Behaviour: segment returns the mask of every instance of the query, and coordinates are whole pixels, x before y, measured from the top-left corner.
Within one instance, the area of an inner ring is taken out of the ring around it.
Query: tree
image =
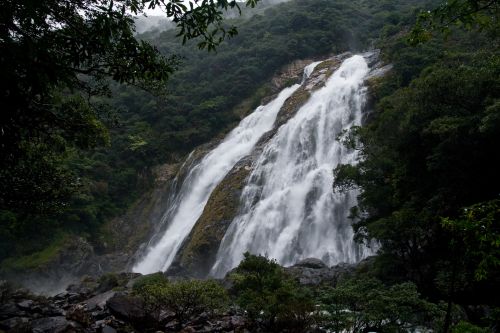
[[[251,255],[247,252],[244,259],[229,277],[234,283],[233,289],[236,295],[236,303],[243,308],[254,323],[263,325],[266,331],[277,332],[287,331],[294,332],[305,332],[313,322],[313,316],[314,306],[311,295],[294,280],[284,272],[282,267],[274,261],[262,256]]]
[[[480,300],[488,304],[493,302],[486,289],[459,276],[464,254],[473,270],[482,274],[481,266],[493,273],[488,278],[490,285],[498,273],[497,234],[496,201],[498,197],[500,158],[492,154],[499,140],[498,77],[498,57],[495,53],[481,52],[473,55],[461,54],[451,55],[425,70],[409,87],[403,87],[379,102],[372,122],[354,133],[361,153],[360,163],[351,167],[342,166],[336,169],[336,184],[342,186],[359,185],[362,189],[357,210],[353,211],[360,219],[356,226],[358,236],[378,239],[382,245],[379,259],[386,272],[385,277],[401,281],[411,279],[428,295],[444,297],[449,301],[465,303]],[[435,282],[441,279],[454,289],[443,291]],[[463,207],[469,207],[470,218],[463,219]],[[454,238],[458,244],[459,252],[449,244]],[[454,273],[445,278],[444,273]]]
[[[387,287],[377,280],[372,278],[352,278],[342,282],[334,288],[325,288],[319,292],[318,302],[324,314],[322,320],[323,326],[330,329],[334,332],[365,332],[369,331],[386,332],[399,332],[410,331],[418,327],[432,327],[440,313],[435,305],[420,298],[415,285],[411,283],[402,283]]]
[[[216,280],[186,280],[170,282],[160,274],[156,274],[134,286],[134,293],[143,299],[146,310],[156,321],[160,321],[162,311],[171,311],[177,320],[180,328],[193,316],[198,316],[204,312],[211,316],[222,313],[226,308],[229,302],[226,290]]]
[[[447,35],[450,33],[453,26],[462,26],[468,29],[477,28],[488,31],[495,37],[498,37],[500,13],[500,1],[496,0],[453,0],[446,1],[432,11],[421,11],[417,17],[417,21],[409,36],[409,42],[414,45],[429,40],[432,36],[433,32],[441,32]]]
[[[235,28],[223,24],[223,11],[240,7],[236,1],[128,0],[20,0],[7,0],[0,3],[0,47],[2,51],[0,58],[0,107],[2,111],[0,118],[0,210],[13,212],[19,220],[27,220],[27,214],[45,214],[63,209],[69,198],[81,185],[71,169],[64,162],[72,148],[87,149],[109,143],[107,128],[109,108],[94,97],[109,95],[109,79],[122,83],[134,85],[151,90],[160,89],[179,63],[174,55],[164,56],[151,44],[135,38],[133,15],[138,15],[146,9],[159,7],[177,24],[178,34],[183,41],[198,38],[199,47],[212,50],[227,36],[235,36]],[[258,0],[248,0],[246,4],[253,7]]]

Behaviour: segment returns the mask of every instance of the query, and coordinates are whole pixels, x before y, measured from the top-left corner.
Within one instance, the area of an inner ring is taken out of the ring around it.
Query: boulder
[[[19,311],[15,303],[11,302],[7,302],[3,304],[0,304],[0,320],[3,319],[5,319],[16,316],[17,312]]]
[[[106,325],[102,327],[101,332],[102,333],[117,333],[116,329],[113,328],[113,327]]]
[[[99,294],[83,302],[87,304],[87,310],[92,311],[99,309],[101,310],[105,308],[106,302],[116,294],[116,292],[114,291],[108,291],[101,294]]]
[[[33,333],[59,333],[64,332],[70,329],[72,325],[65,317],[61,316],[55,317],[49,317],[37,319],[32,322],[32,327]]]
[[[32,308],[34,303],[32,300],[24,300],[18,303],[17,304],[17,305],[20,309],[27,310]]]
[[[328,268],[328,267],[324,262],[319,259],[315,258],[307,258],[297,263],[295,266],[316,269]]]
[[[0,331],[4,330],[12,332],[30,332],[30,329],[29,318],[23,317],[14,317],[1,321],[0,322]]]
[[[325,283],[331,285],[335,285],[342,279],[347,276],[354,274],[357,265],[344,263],[334,266],[330,268],[324,263],[321,260],[313,258],[309,258],[301,261],[295,265],[290,267],[286,267],[285,270],[301,284],[304,285],[317,285]]]
[[[129,321],[133,323],[141,323],[145,321],[147,315],[144,309],[144,304],[140,298],[124,294],[114,294],[111,298],[107,300],[106,304],[110,312],[117,317],[124,320]]]

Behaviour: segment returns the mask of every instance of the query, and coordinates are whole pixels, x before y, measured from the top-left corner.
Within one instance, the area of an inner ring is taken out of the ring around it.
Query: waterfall
[[[327,81],[324,87],[314,92],[306,104],[302,106],[295,116],[280,128],[275,136],[266,144],[256,162],[241,195],[239,215],[234,218],[221,243],[211,275],[222,276],[241,261],[244,252],[266,255],[277,260],[281,265],[290,265],[309,257],[319,258],[329,265],[345,262],[355,262],[370,254],[370,249],[355,243],[353,239],[353,232],[349,218],[349,209],[356,204],[356,191],[341,193],[333,192],[333,169],[340,163],[356,163],[356,152],[345,148],[336,138],[344,130],[356,125],[360,125],[366,90],[363,83],[369,72],[367,62],[363,56],[355,55],[344,61],[340,67]]]
[[[317,65],[321,63],[321,61],[317,61],[308,65],[304,68],[303,77],[301,83],[302,84],[308,79],[314,70]]]
[[[240,159],[250,153],[257,142],[262,135],[272,129],[273,125],[278,113],[285,101],[300,85],[296,84],[283,90],[274,100],[264,106],[260,106],[252,113],[241,121],[239,125],[213,150],[206,155],[201,161],[190,169],[184,181],[178,194],[178,199],[173,207],[169,207],[166,221],[167,227],[159,241],[148,249],[145,256],[133,267],[133,271],[145,274],[160,271],[165,271],[171,264],[184,239],[188,236],[202,212],[212,192],[225,176]]]

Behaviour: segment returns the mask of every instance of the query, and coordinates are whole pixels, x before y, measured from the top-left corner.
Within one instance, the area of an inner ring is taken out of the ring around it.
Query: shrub
[[[171,311],[181,326],[190,318],[205,312],[212,316],[224,310],[228,303],[228,297],[226,291],[220,284],[213,280],[186,280],[174,282],[169,282],[164,278],[152,277],[138,285],[134,285],[134,292],[143,299],[147,311],[158,320],[162,311]]]
[[[234,289],[237,304],[243,308],[254,323],[262,325],[266,331],[277,331],[302,332],[307,330],[313,322],[314,305],[309,291],[299,286],[297,282],[287,275],[277,263],[262,256],[256,256],[245,253],[244,259],[230,277],[234,284]]]
[[[452,333],[487,333],[492,332],[488,329],[479,327],[467,322],[462,321],[455,325],[452,329]]]
[[[160,272],[156,273],[142,276],[134,283],[132,288],[135,293],[140,293],[140,290],[146,287],[156,285],[164,285],[168,283],[169,282],[167,278]]]
[[[420,326],[429,327],[434,326],[435,320],[443,315],[438,310],[437,306],[420,298],[415,285],[411,283],[404,283],[391,286],[386,286],[376,279],[370,278],[356,278],[344,281],[335,288],[327,288],[321,291],[318,301],[321,305],[323,316],[322,325],[334,332],[353,331],[401,332],[413,330]]]

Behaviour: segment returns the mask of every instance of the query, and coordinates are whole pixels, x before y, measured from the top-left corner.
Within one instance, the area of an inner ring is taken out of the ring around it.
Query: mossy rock
[[[202,214],[179,253],[177,264],[192,275],[199,277],[206,277],[208,274],[215,260],[219,245],[226,232],[231,222],[236,215],[239,207],[240,195],[246,179],[250,172],[250,168],[243,163],[239,163],[224,179],[214,190],[207,203]]]
[[[301,87],[296,91],[286,100],[278,114],[276,122],[278,126],[282,125],[292,118],[300,108],[300,107],[306,103],[310,96],[310,92],[303,87]]]
[[[337,58],[332,58],[327,60],[326,60],[317,65],[314,71],[315,72],[320,72],[324,70],[326,78],[328,78],[338,69],[341,64],[341,60]]]

